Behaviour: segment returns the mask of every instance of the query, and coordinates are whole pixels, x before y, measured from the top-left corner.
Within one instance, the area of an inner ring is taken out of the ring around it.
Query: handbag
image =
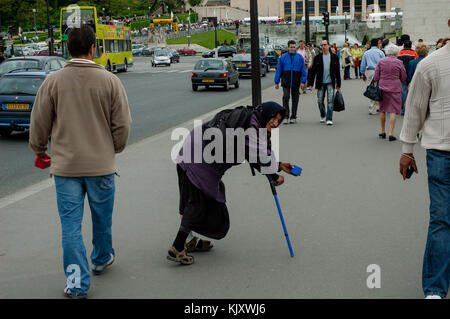
[[[382,101],[383,99],[383,91],[379,88],[378,81],[377,81],[375,86],[375,82],[374,78],[368,87],[367,85],[367,88],[363,95],[368,98],[374,101]]]
[[[339,89],[335,93],[333,110],[334,112],[338,112],[345,111],[345,104],[343,96]]]

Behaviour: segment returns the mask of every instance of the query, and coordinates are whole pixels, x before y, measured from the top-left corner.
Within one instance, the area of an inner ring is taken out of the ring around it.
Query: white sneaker
[[[296,119],[290,119],[290,123],[293,124],[297,123],[296,122]]]
[[[99,275],[103,273],[107,267],[111,266],[113,263],[115,259],[115,255],[116,254],[110,253],[110,258],[106,264],[102,265],[93,265],[92,270],[92,271],[94,274],[95,275]]]
[[[426,296],[425,299],[442,299],[442,297],[438,295],[431,294],[431,295]]]
[[[325,119],[327,118],[323,117],[323,119],[321,116],[320,121],[320,123],[325,123]]]
[[[331,121],[326,121],[326,124],[329,125],[333,125],[333,122]]]
[[[288,120],[287,118],[283,120],[283,124],[286,124],[284,125],[289,124],[289,118]]]

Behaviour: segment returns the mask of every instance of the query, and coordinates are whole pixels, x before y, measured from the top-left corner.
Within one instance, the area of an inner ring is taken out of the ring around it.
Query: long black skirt
[[[207,196],[191,183],[185,171],[177,164],[178,179],[180,196],[179,211],[183,217],[181,223],[182,226],[204,236],[215,239],[220,239],[224,238],[228,231],[230,226],[228,210],[225,203],[221,203]]]

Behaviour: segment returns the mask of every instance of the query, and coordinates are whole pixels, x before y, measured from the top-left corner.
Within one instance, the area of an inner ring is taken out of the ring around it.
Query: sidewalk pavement
[[[285,184],[278,188],[279,199],[295,254],[295,258],[290,258],[277,210],[266,178],[260,175],[252,177],[247,163],[230,170],[224,177],[231,225],[228,235],[220,241],[215,241],[212,252],[195,254],[196,262],[190,266],[181,266],[165,259],[179,226],[177,173],[169,155],[175,142],[170,140],[171,130],[146,139],[129,147],[118,158],[117,165],[120,178],[116,178],[116,200],[113,218],[113,245],[116,251],[116,262],[101,276],[92,276],[89,298],[383,298],[423,298],[421,287],[421,270],[428,223],[428,199],[424,150],[419,147],[415,149],[419,173],[404,183],[398,172],[401,143],[378,140],[379,126],[378,116],[368,116],[368,102],[362,95],[364,84],[360,79],[342,82],[347,111],[335,114],[333,127],[320,124],[315,92],[300,96],[299,121],[296,125],[283,125],[280,130],[280,159],[300,165],[304,169],[301,177],[286,176]],[[0,200],[0,298],[63,298],[62,292],[65,282],[62,265],[61,233],[53,181],[47,180],[31,189]],[[369,289],[366,284],[370,264],[378,264],[381,269],[381,288]],[[92,250],[90,213],[86,202],[83,234],[88,254]],[[280,103],[282,91],[269,88],[263,92],[263,101],[274,100]],[[250,97],[227,107],[251,104]],[[398,137],[402,122],[400,117],[395,132]],[[211,113],[203,118],[212,118]],[[185,125],[192,127],[193,121]]]

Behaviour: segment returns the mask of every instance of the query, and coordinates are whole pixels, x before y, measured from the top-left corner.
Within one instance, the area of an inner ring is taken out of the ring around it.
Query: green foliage
[[[367,34],[363,37],[362,44],[364,47],[368,41],[369,43],[369,39],[370,40],[368,35]]]
[[[102,8],[105,8],[105,14],[117,18],[121,18],[131,15],[148,15],[150,5],[152,13],[164,4],[165,13],[170,13],[178,6],[186,2],[183,0],[78,0],[49,0],[50,21],[53,27],[59,28],[60,8],[71,4],[96,6],[98,15],[102,15]],[[21,26],[25,31],[29,30],[33,30],[34,19],[33,8],[36,9],[36,20],[37,28],[41,30],[47,28],[47,11],[46,0],[0,0],[0,11],[2,30],[7,32],[8,26],[12,25]]]
[[[189,0],[187,1],[192,7],[193,5],[193,7],[198,5],[202,3],[203,0]]]

